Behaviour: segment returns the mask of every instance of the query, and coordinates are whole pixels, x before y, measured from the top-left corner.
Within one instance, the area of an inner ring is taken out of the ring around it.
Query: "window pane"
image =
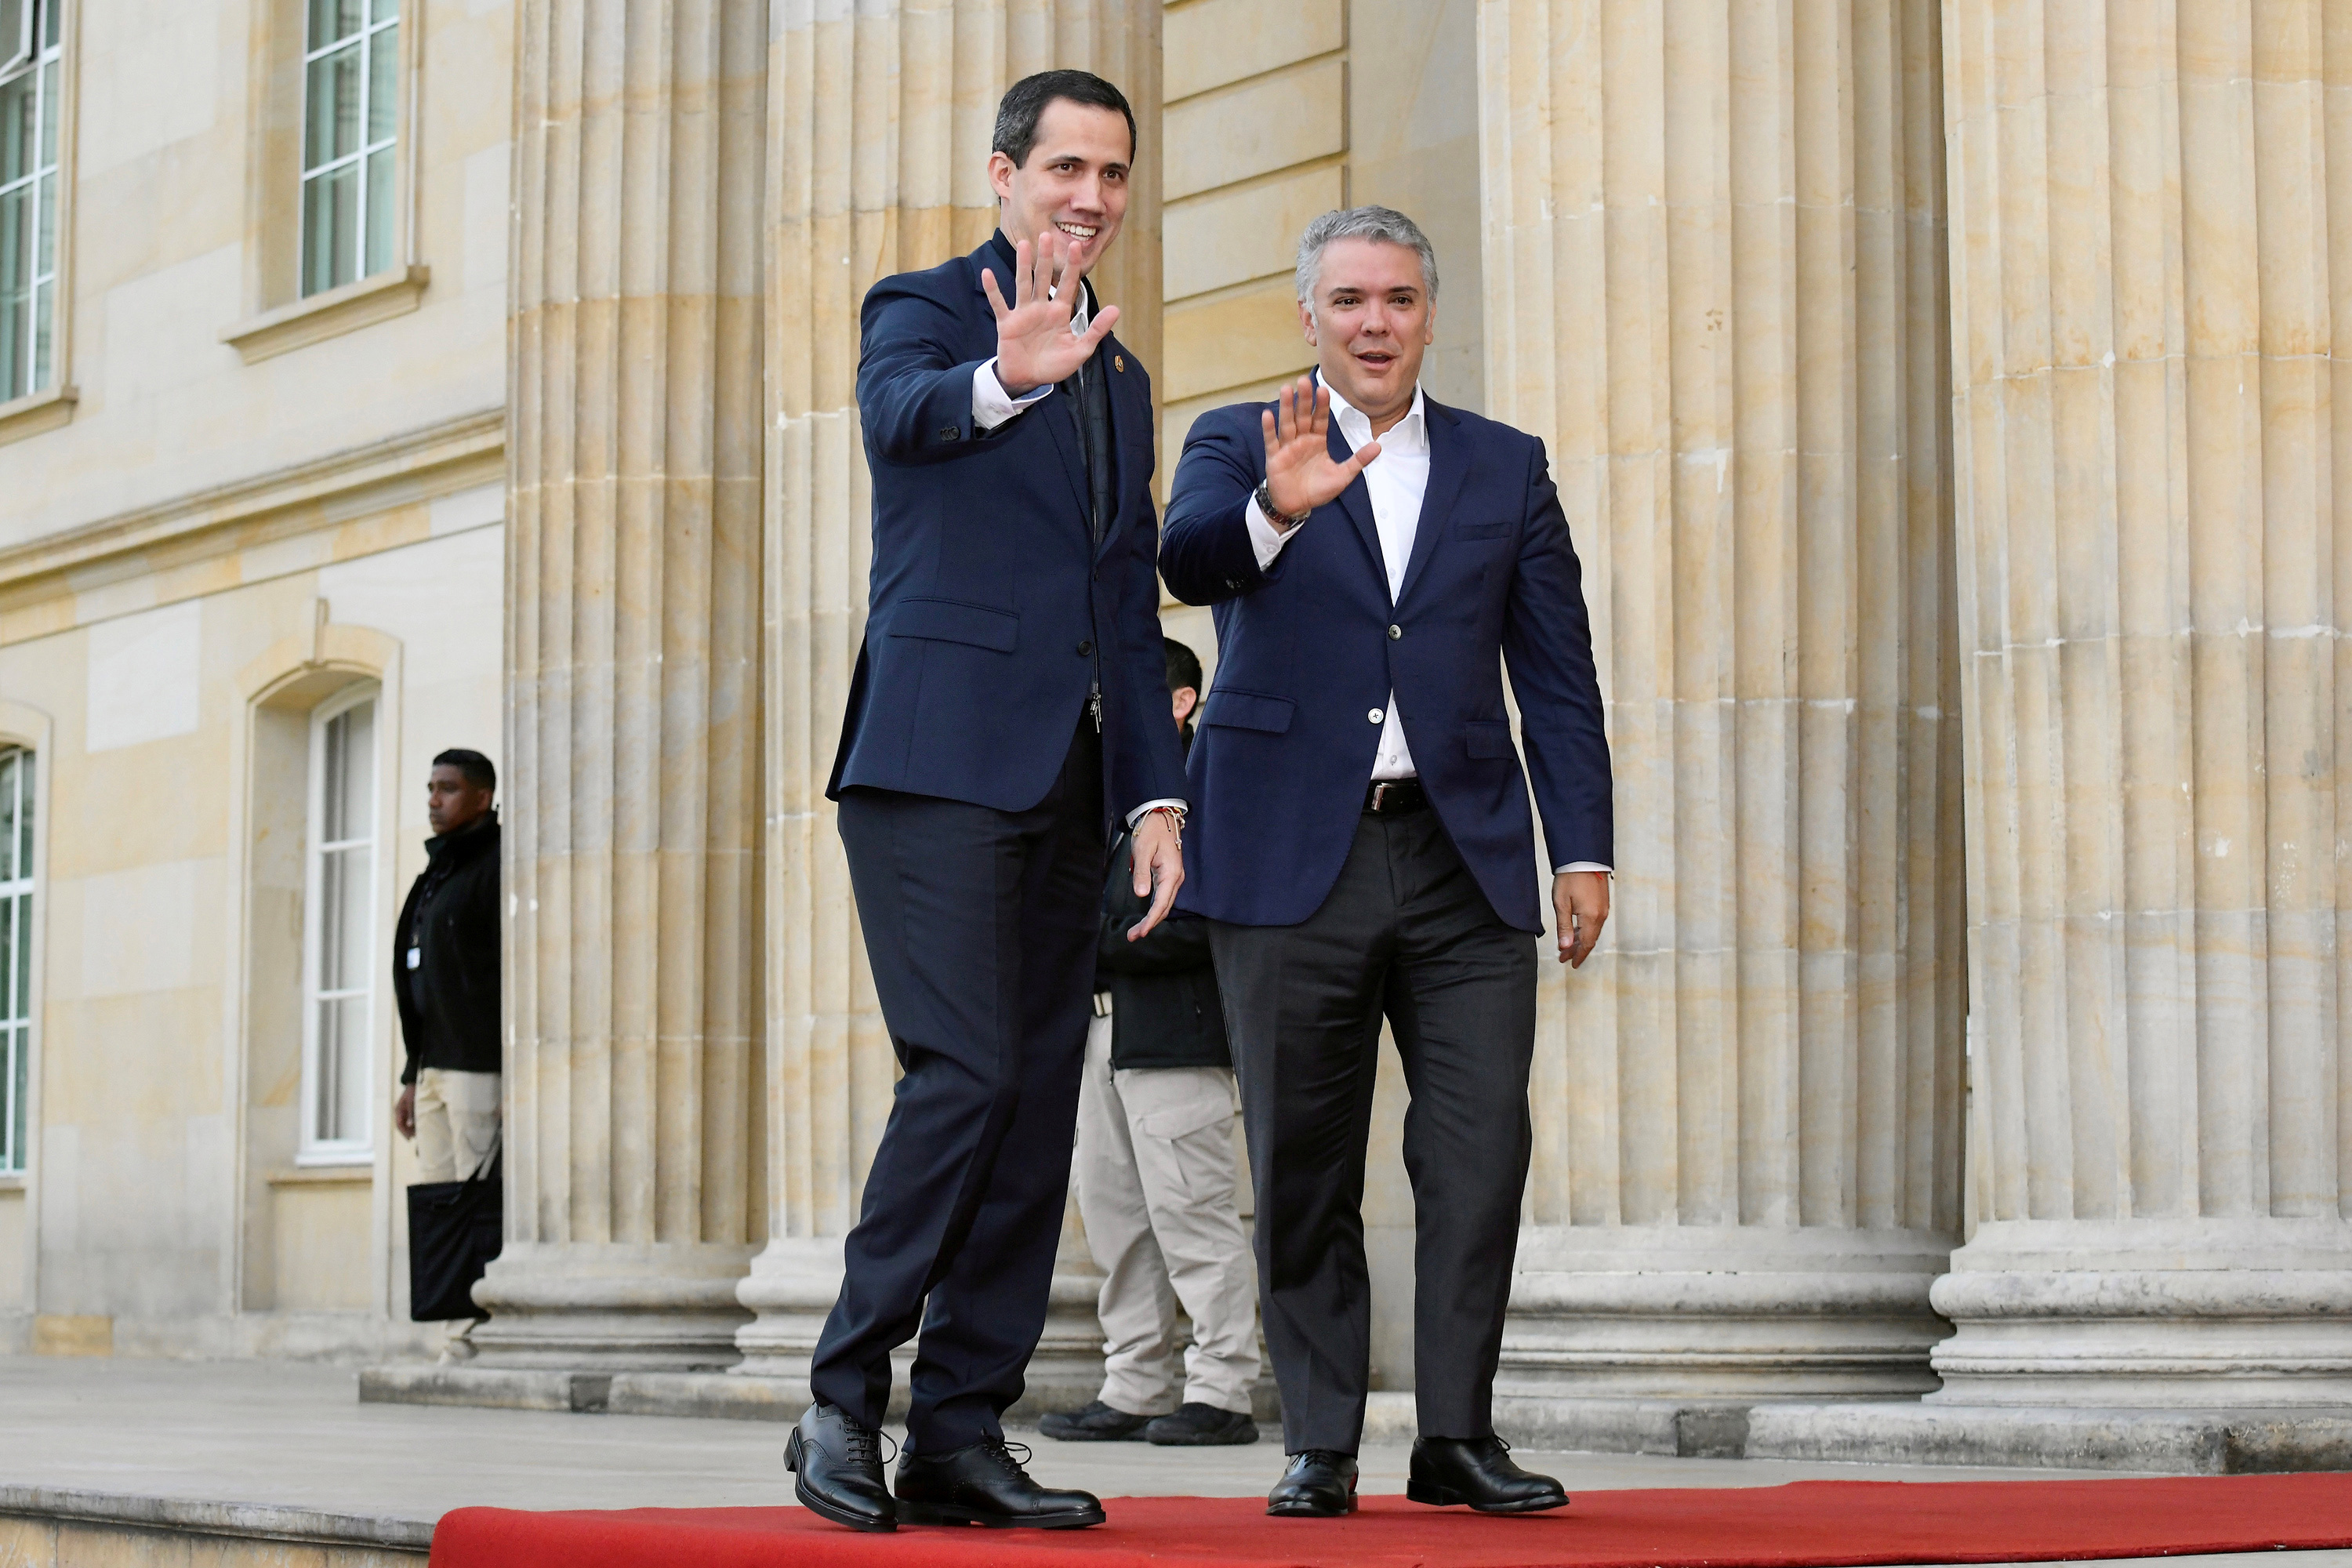
[[[331,843],[369,837],[373,808],[373,741],[374,703],[370,701],[356,705],[330,721],[324,729],[325,756],[322,842]]]
[[[58,47],[61,36],[61,12],[64,0],[47,0],[41,8],[45,20],[43,26],[43,47],[47,48]]]
[[[30,984],[30,960],[33,942],[32,921],[33,911],[33,894],[28,890],[16,896],[15,918],[15,980],[11,989],[13,1009],[18,1022],[28,1020],[31,1015],[29,993]]]
[[[362,0],[310,0],[309,16],[308,47],[313,51],[349,36],[361,26],[363,9]]]
[[[17,897],[12,896],[0,899],[0,958],[6,962],[0,962],[0,1026],[13,1023],[18,1012],[16,994],[16,967],[14,960],[19,939],[14,926]]]
[[[0,86],[0,184],[10,184],[29,174],[36,167],[37,116],[39,111],[36,89],[39,73],[26,72]]]
[[[380,22],[391,20],[398,15],[398,0],[373,0],[373,20]]]
[[[304,170],[311,170],[358,149],[361,121],[364,45],[356,42],[311,62],[308,69]]]
[[[32,364],[26,392],[45,386],[49,383],[52,354],[52,320],[56,289],[54,283],[46,282],[37,287],[32,315],[33,339]]]
[[[320,1000],[316,1005],[318,1036],[317,1080],[313,1087],[316,1139],[320,1142],[359,1142],[366,1139],[368,1102],[368,1001],[364,996]]]
[[[319,985],[321,992],[338,992],[366,987],[373,948],[370,914],[372,847],[361,846],[328,853],[321,863]]]
[[[367,210],[364,275],[373,276],[393,266],[393,239],[394,232],[394,196],[396,190],[396,174],[394,165],[394,149],[387,147],[369,155],[367,162]]]
[[[19,751],[14,759],[17,769],[17,785],[15,795],[16,816],[18,876],[30,877],[33,870],[33,836],[36,807],[34,758],[32,752]]]
[[[398,28],[394,25],[373,35],[368,41],[369,89],[366,134],[367,144],[372,145],[392,137],[396,128],[398,105]]]
[[[326,174],[316,176],[306,184],[304,194],[304,294],[321,292],[356,279],[356,245],[358,220],[358,165],[350,164]]]
[[[0,754],[0,882],[13,880],[16,875],[16,851],[19,830],[17,826],[19,752],[13,751]]]
[[[0,67],[29,52],[30,44],[29,14],[33,0],[0,0]]]

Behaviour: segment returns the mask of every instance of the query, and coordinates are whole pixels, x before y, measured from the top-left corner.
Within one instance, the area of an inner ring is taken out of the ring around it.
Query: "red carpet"
[[[1568,1510],[1514,1520],[1415,1506],[1400,1497],[1373,1498],[1349,1521],[1270,1521],[1258,1499],[1111,1499],[1106,1526],[1071,1532],[920,1529],[877,1536],[838,1530],[797,1507],[555,1512],[462,1508],[441,1520],[432,1544],[431,1568],[838,1568],[872,1564],[935,1568],[1045,1563],[1088,1568],[1223,1563],[1295,1568],[1789,1568],[1803,1565],[2007,1562],[2352,1546],[2352,1473],[2089,1481],[1916,1483],[1814,1481],[1771,1488],[1595,1491],[1580,1494]]]

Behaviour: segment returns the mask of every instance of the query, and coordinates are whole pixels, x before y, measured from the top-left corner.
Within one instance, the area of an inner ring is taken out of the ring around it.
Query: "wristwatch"
[[[1255,499],[1262,513],[1280,531],[1286,531],[1307,520],[1311,513],[1286,514],[1277,510],[1273,501],[1268,482],[1262,480],[1255,491]]]

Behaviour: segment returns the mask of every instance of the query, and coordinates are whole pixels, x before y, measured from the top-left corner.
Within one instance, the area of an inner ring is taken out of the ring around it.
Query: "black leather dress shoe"
[[[1101,1524],[1106,1517],[1099,1500],[1090,1492],[1042,1489],[1023,1468],[1026,1447],[1017,1459],[1004,1440],[997,1437],[934,1456],[906,1453],[900,1458],[895,1483],[898,1521],[910,1525],[963,1525],[1069,1529]]]
[[[1509,1457],[1508,1445],[1496,1436],[1479,1438],[1417,1437],[1412,1454],[1407,1495],[1411,1500],[1434,1506],[1466,1505],[1476,1511],[1497,1514],[1530,1513],[1565,1506],[1570,1500],[1559,1480],[1522,1469]]]
[[[800,1502],[826,1520],[861,1531],[889,1531],[896,1529],[897,1508],[884,1478],[878,1432],[835,1407],[820,1403],[811,1405],[790,1436],[784,1456],[787,1468],[795,1474],[795,1495]]]
[[[1039,1420],[1039,1430],[1044,1436],[1063,1441],[1111,1441],[1141,1440],[1145,1427],[1155,1419],[1150,1415],[1130,1414],[1115,1408],[1097,1399],[1077,1411],[1047,1413]]]
[[[1266,1512],[1272,1517],[1341,1518],[1356,1510],[1358,1465],[1356,1456],[1329,1449],[1309,1449],[1292,1456],[1285,1474],[1269,1493]]]

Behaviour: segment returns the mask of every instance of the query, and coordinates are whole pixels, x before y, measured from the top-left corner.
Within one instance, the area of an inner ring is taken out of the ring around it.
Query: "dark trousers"
[[[1359,1448],[1369,1379],[1370,1292],[1360,1212],[1381,1016],[1390,1019],[1410,1093],[1402,1146],[1416,1204],[1415,1386],[1421,1435],[1472,1438],[1491,1434],[1491,1403],[1532,1140],[1527,1099],[1535,1019],[1536,938],[1503,924],[1461,861],[1432,809],[1363,817],[1340,877],[1321,907],[1305,923],[1283,928],[1212,924],[1212,942],[1241,1091],[1255,1194],[1255,1236],[1264,1327],[1282,1398],[1286,1451]]]
[[[1034,807],[1018,812],[865,788],[844,792],[837,816],[881,1008],[903,1073],[865,1189],[860,1220],[845,1239],[846,1276],[812,1359],[813,1395],[873,1426],[882,1424],[891,1386],[891,1351],[921,1331],[911,1377],[909,1448],[934,1455],[1001,1435],[1000,1414],[1022,1394],[1026,1364],[1042,1332],[1065,1205],[1093,978],[1096,909],[1104,873],[1099,740],[1085,724],[1051,793]]]

